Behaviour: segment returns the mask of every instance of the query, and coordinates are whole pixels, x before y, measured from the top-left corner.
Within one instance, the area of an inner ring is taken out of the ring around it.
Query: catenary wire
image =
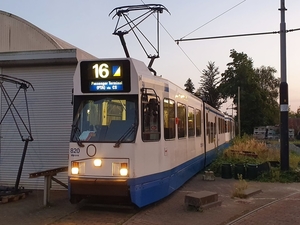
[[[199,72],[201,73],[201,71],[197,66],[188,55],[181,47],[182,46],[177,45],[179,48],[188,59]],[[160,25],[165,31],[174,42],[175,42],[175,40],[172,35],[168,31],[160,21],[158,21]],[[144,4],[145,4],[143,0],[140,1]],[[155,18],[157,20],[156,16],[154,15],[153,15]]]
[[[202,73],[201,71],[189,56],[183,49],[179,44],[179,42],[173,38],[171,34],[168,31],[159,20],[159,23],[161,26],[173,41],[177,43],[177,45],[179,48],[188,59],[193,65],[200,73],[200,74]],[[211,22],[223,15],[230,11],[241,4],[247,0],[245,0],[241,2],[232,7],[216,17],[212,19],[203,25],[194,30],[181,38],[182,39],[187,36]],[[146,3],[142,0],[140,1],[144,4]],[[156,16],[154,15],[153,15],[155,18],[157,20]]]
[[[232,7],[219,15],[215,17],[199,27],[187,34],[180,39],[182,39],[193,33],[206,25],[220,17],[230,11],[235,8],[241,4],[247,0],[245,0],[241,2]]]
[[[282,32],[280,31],[273,31],[269,32],[264,32],[256,33],[238,34],[229,35],[217,36],[206,37],[198,38],[180,39],[174,41],[178,44],[180,42],[187,41],[204,40],[212,39],[229,38],[237,37],[252,36],[261,35],[274,34],[278,34]],[[294,29],[286,30],[286,33],[295,31],[299,31],[300,29],[300,28],[298,28]]]

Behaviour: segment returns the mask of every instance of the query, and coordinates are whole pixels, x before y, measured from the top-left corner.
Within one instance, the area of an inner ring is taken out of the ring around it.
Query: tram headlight
[[[102,165],[102,160],[100,159],[95,159],[93,163],[94,163],[94,166],[99,167]]]
[[[114,163],[112,163],[112,175],[115,176],[124,176],[122,177],[128,176],[129,172],[128,165],[128,163],[116,162]]]
[[[121,163],[120,175],[123,176],[127,176],[128,174],[128,172],[127,163]]]
[[[79,174],[79,162],[72,162],[71,165],[71,173],[77,175],[75,174]]]

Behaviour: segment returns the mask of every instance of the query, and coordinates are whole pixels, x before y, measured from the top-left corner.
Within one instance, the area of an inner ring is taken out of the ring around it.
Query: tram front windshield
[[[71,141],[76,142],[132,142],[135,140],[137,127],[137,96],[128,95],[116,96],[102,96],[74,96],[74,119],[71,137]]]

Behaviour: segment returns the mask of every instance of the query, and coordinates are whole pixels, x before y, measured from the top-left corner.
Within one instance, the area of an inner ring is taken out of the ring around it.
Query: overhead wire
[[[201,74],[201,71],[197,66],[188,55],[183,49],[181,46],[177,45],[183,53],[195,67]],[[159,22],[162,27],[174,42],[175,42],[175,40],[165,27],[160,23],[162,22]]]
[[[168,31],[163,25],[160,21],[158,21],[160,25],[165,31],[174,42],[178,44],[177,45],[179,48],[188,59],[199,72],[202,73],[202,72],[193,61],[183,49],[178,43],[178,41],[174,39],[170,33]],[[246,1],[247,0],[243,0],[243,1],[232,7],[216,17],[206,23],[189,33],[183,37],[180,39],[182,39],[187,36],[203,27],[204,26],[218,18],[223,15],[230,11],[239,5]],[[144,4],[146,3],[142,0],[140,1]],[[157,18],[153,15],[156,19],[157,21]]]
[[[179,39],[174,41],[178,44],[180,43],[178,42],[189,41],[204,40],[213,39],[230,38],[236,37],[253,36],[262,35],[275,34],[279,34],[282,32],[280,31],[272,31],[270,32],[262,32],[256,33],[238,34],[228,35],[218,36],[214,36],[198,38],[193,38]],[[298,28],[294,29],[286,30],[286,33],[290,32],[299,31],[300,29],[300,28]]]
[[[197,66],[188,55],[179,45],[177,45],[183,53],[193,65],[201,74],[201,71]],[[165,31],[174,42],[175,42],[175,40],[168,30],[165,28],[163,24],[159,21],[158,21],[160,25]],[[140,1],[144,4],[145,4],[143,0]],[[153,15],[155,18],[157,20],[156,16],[154,15]]]
[[[237,4],[224,12],[210,20],[204,24],[197,28],[181,38],[182,39],[193,33],[206,25],[220,17],[230,11],[235,8],[247,0],[243,0],[243,1]]]

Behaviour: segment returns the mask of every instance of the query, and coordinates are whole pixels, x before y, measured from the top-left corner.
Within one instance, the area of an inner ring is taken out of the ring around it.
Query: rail
[[[39,177],[44,176],[44,197],[43,201],[44,205],[45,206],[49,204],[50,193],[51,183],[52,180],[59,184],[67,189],[68,189],[68,185],[53,177],[57,175],[57,173],[63,172],[67,172],[68,171],[68,167],[67,166],[65,167],[61,167],[53,169],[37,172],[31,173],[29,174],[29,178],[35,178]]]

